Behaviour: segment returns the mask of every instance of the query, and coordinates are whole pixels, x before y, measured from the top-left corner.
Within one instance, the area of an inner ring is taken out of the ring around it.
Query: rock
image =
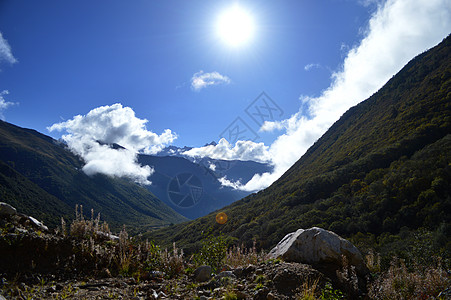
[[[119,236],[114,235],[110,233],[106,233],[102,231],[96,231],[96,233],[97,237],[106,240],[113,240],[117,241],[119,240]]]
[[[221,272],[214,277],[218,280],[220,280],[222,278],[229,278],[236,279],[236,275],[231,271],[225,271]]]
[[[202,290],[205,292],[207,290],[213,290],[221,286],[219,282],[215,280],[212,280],[207,283],[201,285],[197,288],[199,291]]]
[[[151,289],[148,294],[149,297],[151,297],[151,299],[158,299],[158,295],[156,291],[153,289]]]
[[[232,271],[235,276],[237,277],[241,277],[243,273],[243,268],[239,267],[240,268],[237,268]]]
[[[258,289],[258,290],[254,292],[253,297],[254,300],[266,300],[267,298],[268,292],[269,294],[269,289],[266,287],[262,287],[264,288]]]
[[[211,276],[212,268],[209,266],[204,265],[199,267],[194,271],[193,276],[195,281],[199,282],[203,282],[207,281],[211,279]]]
[[[37,228],[42,231],[48,231],[48,227],[43,224],[43,223],[36,219],[30,216],[28,217],[31,222],[31,224]]]
[[[276,296],[271,292],[270,291],[267,295],[267,300],[275,300],[276,298]]]
[[[168,296],[162,291],[161,290],[158,294],[158,299],[165,298]]]
[[[245,273],[249,274],[250,273],[255,272],[256,268],[254,265],[250,264],[245,268]]]
[[[101,272],[100,271],[100,276],[104,278],[112,278],[111,272],[110,272],[108,268],[103,268]]]
[[[231,271],[234,269],[232,267],[228,265],[224,265],[221,271]]]
[[[256,267],[253,265],[251,264],[244,268],[240,267],[241,268],[237,268],[231,272],[237,277],[243,278],[241,277],[246,277],[255,273]]]
[[[343,263],[342,254],[346,257],[349,264],[354,266],[359,275],[364,276],[369,273],[362,256],[358,249],[351,243],[332,232],[318,227],[314,227],[309,229],[300,229],[295,232],[286,235],[268,254],[269,258],[282,258],[284,261],[304,263],[315,265],[334,265],[340,268],[343,267]]]
[[[298,288],[302,285],[302,277],[301,275],[296,273],[296,271],[289,269],[284,268],[286,269],[280,270],[278,271],[272,280],[277,291],[284,294],[289,295],[293,294],[296,290]]]
[[[248,294],[242,291],[238,290],[234,290],[234,292],[236,295],[237,299],[248,299],[251,297]]]
[[[159,282],[163,281],[163,276],[164,278],[165,273],[160,271],[157,271],[153,270],[155,271],[150,271],[146,273],[143,274],[142,279],[147,280],[153,280]]]
[[[6,216],[15,215],[17,214],[17,210],[12,206],[6,203],[2,202],[0,202],[0,216]]]

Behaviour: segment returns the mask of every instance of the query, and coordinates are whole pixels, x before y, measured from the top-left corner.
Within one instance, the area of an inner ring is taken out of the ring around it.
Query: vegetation
[[[301,158],[294,166],[268,189],[247,197],[223,209],[229,218],[226,224],[215,223],[215,213],[188,223],[175,225],[146,235],[130,237],[124,227],[117,238],[112,235],[109,227],[91,212],[91,219],[85,217],[81,206],[76,208],[76,217],[68,229],[63,218],[56,237],[40,232],[25,233],[2,219],[0,230],[0,269],[8,274],[15,270],[38,273],[59,272],[75,276],[109,277],[114,276],[133,277],[134,281],[158,279],[167,280],[164,292],[173,297],[180,291],[177,279],[191,273],[199,265],[208,263],[216,274],[228,267],[236,268],[253,264],[276,266],[278,262],[268,261],[256,249],[269,250],[287,234],[300,228],[323,227],[350,239],[364,253],[370,273],[368,295],[369,299],[444,299],[449,296],[451,257],[451,84],[451,37],[447,37],[441,44],[411,61],[376,94],[348,111]],[[65,218],[68,206],[79,196],[86,208],[100,207],[116,225],[124,220],[133,224],[140,222],[161,225],[170,220],[179,221],[180,217],[166,208],[145,190],[133,187],[127,182],[102,176],[89,178],[78,171],[81,162],[47,137],[0,122],[0,196],[26,213],[40,203],[49,210],[37,209],[46,220],[54,220],[50,215],[60,211]],[[304,281],[296,290],[298,299],[343,299],[357,289],[357,276],[350,265],[337,273],[337,278],[344,283],[341,289],[326,283]],[[238,291],[229,277],[207,283],[216,286],[209,294],[227,299],[238,299]],[[3,287],[3,294],[24,299],[43,292],[38,288],[21,287],[13,283]],[[271,283],[265,274],[257,274],[256,269],[249,268],[255,273],[251,284],[253,292],[263,294]],[[74,289],[68,284],[60,298],[73,296]],[[199,288],[196,283],[185,288],[192,290]],[[184,249],[185,253],[175,246],[175,242]]]
[[[136,285],[141,282],[163,282],[165,296],[181,297],[180,291],[193,294],[199,287],[198,283],[187,283],[186,279],[193,269],[204,264],[213,266],[214,273],[218,274],[226,267],[247,269],[249,264],[260,265],[268,265],[271,270],[281,261],[267,260],[264,252],[257,253],[255,242],[252,248],[229,246],[223,236],[215,237],[208,235],[201,241],[203,247],[190,258],[185,257],[182,250],[173,245],[172,250],[162,249],[152,242],[140,240],[139,237],[130,238],[124,227],[118,237],[111,234],[108,224],[100,221],[100,214],[95,217],[92,210],[90,219],[84,218],[82,206],[76,206],[75,219],[68,225],[63,218],[55,236],[18,227],[3,217],[0,235],[0,253],[4,259],[0,267],[10,282],[2,278],[0,293],[10,298],[25,299],[46,298],[50,288],[53,299],[63,299],[77,297],[86,284],[80,280],[109,277],[124,278],[132,277],[136,286],[128,288],[134,297],[148,290],[145,285]],[[393,257],[388,268],[382,269],[376,252],[372,252],[367,257],[367,266],[372,272],[368,287],[368,295],[370,299],[425,299],[429,297],[441,298],[451,283],[451,279],[438,256],[432,261],[403,260]],[[331,282],[320,283],[319,279],[302,281],[296,291],[295,299],[345,299],[357,288],[352,267],[345,266],[338,274],[338,278],[344,283],[341,289],[334,287]],[[217,282],[215,278],[208,284],[216,284],[223,288],[215,289],[214,297],[228,299],[239,299],[238,281],[228,277],[222,277]],[[272,278],[261,272],[250,277],[249,287],[256,293],[274,288]],[[25,285],[21,280],[33,274],[41,281],[32,285]],[[78,282],[65,281],[64,285],[55,282],[68,277],[78,278]],[[110,298],[119,298],[116,290],[101,295]],[[12,235],[23,234],[19,241],[13,239]],[[12,270],[7,265],[9,261],[14,268]],[[28,252],[30,248],[36,249],[33,253]],[[16,269],[21,263],[23,269]],[[35,238],[29,242],[30,236]],[[52,260],[49,264],[48,257]]]
[[[444,265],[449,267],[451,248],[450,232],[451,188],[451,37],[447,37],[442,43],[411,61],[379,91],[368,99],[346,112],[301,158],[298,162],[270,187],[222,209],[228,216],[228,221],[225,225],[215,224],[215,213],[185,224],[176,225],[147,235],[164,245],[175,241],[189,253],[199,250],[200,232],[212,227],[214,235],[224,234],[231,242],[249,247],[252,240],[256,239],[257,247],[268,250],[277,244],[285,235],[298,229],[316,226],[331,230],[353,241],[368,255],[370,248],[380,253],[382,266],[387,269],[393,255],[412,260],[412,249],[419,246],[433,254],[425,257],[442,256]]]
[[[219,269],[220,271],[224,264],[227,253],[227,243],[223,236],[213,236],[209,235],[201,241],[202,245],[200,251],[193,256],[194,262],[196,266],[205,265],[209,265],[212,269],[214,273],[218,273]]]
[[[122,224],[133,225],[135,231],[159,227],[187,220],[158,199],[146,189],[128,180],[100,175],[88,176],[81,171],[83,164],[79,157],[74,155],[62,144],[33,130],[21,128],[0,120],[0,195],[1,201],[9,203],[24,213],[32,215],[54,228],[58,225],[60,216],[69,218],[76,203],[81,204],[86,208],[102,212],[103,216],[113,229],[120,229]]]

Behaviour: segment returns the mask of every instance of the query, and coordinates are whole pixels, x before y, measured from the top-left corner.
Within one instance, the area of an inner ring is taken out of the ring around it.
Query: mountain
[[[229,161],[206,158],[193,160],[181,155],[167,156],[160,156],[140,155],[138,160],[141,165],[148,165],[154,169],[154,172],[149,179],[153,182],[146,188],[180,214],[188,218],[193,219],[203,216],[213,211],[221,208],[247,196],[249,192],[240,191],[229,187],[222,186],[218,179],[225,177],[229,180],[236,181],[247,182],[257,173],[271,172],[273,168],[268,165],[251,161]],[[172,147],[173,153],[180,153],[180,148]]]
[[[451,36],[437,46],[418,56],[411,61],[376,93],[366,100],[351,108],[278,180],[266,189],[227,206],[221,210],[228,215],[228,223],[221,225],[215,222],[216,212],[188,223],[179,224],[150,234],[158,243],[166,244],[175,241],[188,251],[198,248],[202,234],[208,232],[214,235],[224,234],[231,241],[249,243],[255,238],[259,248],[270,249],[288,233],[300,228],[316,226],[331,230],[345,237],[373,239],[383,242],[393,234],[423,228],[434,230],[441,227],[450,229],[451,213],[451,135]],[[397,237],[401,244],[402,238]]]
[[[69,151],[64,145],[36,131],[19,127],[0,120],[0,201],[9,203],[20,211],[42,220],[48,225],[53,226],[60,224],[60,218],[72,219],[74,215],[74,209],[76,204],[84,205],[84,213],[89,214],[92,208],[96,214],[101,213],[102,219],[108,222],[113,229],[118,229],[124,224],[133,226],[138,229],[148,229],[180,222],[186,219],[167,206],[146,189],[134,183],[124,179],[114,178],[102,175],[88,176],[82,172],[83,162]]]
[[[184,155],[184,151],[185,152],[190,150],[194,148],[186,146],[182,148],[175,146],[171,145],[164,148],[154,155],[159,156],[173,156],[182,157],[192,161],[195,160],[194,158]],[[211,142],[206,144],[203,147],[211,145],[215,146],[218,144],[214,141]]]

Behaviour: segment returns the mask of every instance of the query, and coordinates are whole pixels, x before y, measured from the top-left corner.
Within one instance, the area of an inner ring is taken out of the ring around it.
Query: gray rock
[[[204,265],[199,267],[194,271],[193,276],[195,281],[199,282],[203,282],[207,281],[211,279],[211,276],[212,268],[209,266]]]
[[[270,291],[267,295],[267,299],[265,300],[275,300],[276,298],[276,296],[271,292]]]
[[[314,265],[329,264],[335,265],[339,267],[343,267],[343,263],[342,254],[346,257],[349,264],[355,267],[358,274],[365,276],[368,272],[362,256],[360,252],[353,244],[337,235],[333,232],[316,227],[308,229],[300,229],[285,236],[268,254],[269,258],[281,258],[285,261],[290,262],[294,262],[305,263]]]
[[[254,292],[253,297],[252,299],[257,300],[266,300],[267,298],[268,293],[270,292],[268,288],[266,287],[262,287],[264,288],[258,289],[258,290]]]
[[[236,275],[231,271],[225,271],[221,272],[214,277],[219,280],[222,278],[231,278],[236,279]]]
[[[151,289],[148,293],[148,295],[150,295],[149,297],[152,299],[158,299],[158,295],[156,291],[153,289]]]
[[[234,290],[235,295],[236,293],[237,299],[250,299],[250,296],[246,293],[242,291],[238,290]]]
[[[12,206],[6,203],[2,202],[0,202],[0,215],[4,216],[11,215],[15,215],[17,214],[17,210]]]
[[[32,224],[39,229],[43,231],[48,231],[48,227],[44,225],[41,221],[38,220],[33,217],[30,216],[28,217],[31,222],[31,224]]]
[[[278,270],[272,280],[277,291],[283,294],[289,295],[294,293],[297,288],[301,285],[302,281],[302,275],[297,273],[295,270],[288,269],[284,269],[282,270]]]

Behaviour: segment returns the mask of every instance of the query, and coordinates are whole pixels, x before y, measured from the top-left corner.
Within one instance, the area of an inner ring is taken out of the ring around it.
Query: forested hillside
[[[180,222],[186,219],[171,209],[143,187],[124,179],[113,178],[103,175],[87,176],[81,169],[84,163],[61,144],[49,137],[32,130],[21,128],[0,120],[0,201],[9,203],[24,213],[32,215],[53,227],[60,224],[60,218],[73,219],[76,204],[84,205],[86,215],[90,215],[90,210],[94,209],[95,213],[102,213],[102,219],[107,220],[114,229],[120,229],[123,224],[132,225],[136,228],[150,228]]]
[[[151,234],[155,239],[164,243],[178,241],[180,246],[190,249],[196,249],[203,233],[225,234],[231,241],[249,243],[255,238],[258,246],[265,249],[273,247],[284,235],[297,229],[317,226],[334,231],[357,242],[363,242],[381,247],[399,240],[399,232],[410,237],[421,228],[429,232],[435,231],[437,237],[448,237],[437,240],[441,249],[450,248],[449,237],[451,214],[451,112],[451,38],[447,37],[442,43],[412,60],[382,88],[367,100],[348,110],[282,177],[268,188],[256,194],[251,195],[223,209],[229,219],[223,226],[215,222],[216,212],[187,224],[182,224]]]

